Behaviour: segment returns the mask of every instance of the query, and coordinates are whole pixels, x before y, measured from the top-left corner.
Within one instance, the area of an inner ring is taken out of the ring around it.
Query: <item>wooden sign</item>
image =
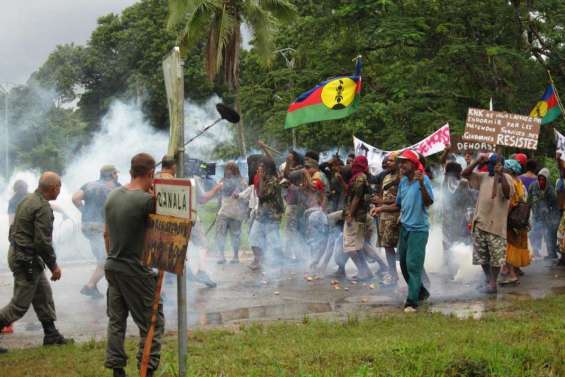
[[[187,249],[192,227],[192,221],[185,219],[155,214],[150,214],[148,225],[146,232],[142,262],[146,266],[166,271],[177,274],[183,274]]]
[[[498,112],[481,109],[469,108],[466,123],[463,139],[467,141],[474,141],[517,148],[537,150],[538,140],[538,136],[540,131],[541,119],[523,115],[514,114],[503,112]]]
[[[170,216],[187,219],[193,219],[193,211],[192,209],[194,201],[191,181],[188,179],[168,179],[158,178],[153,180],[156,194],[156,213],[160,215]]]
[[[467,151],[490,152],[496,152],[496,145],[483,142],[474,141],[468,140],[464,140],[462,136],[456,136],[452,135],[451,140],[452,152],[461,154]]]

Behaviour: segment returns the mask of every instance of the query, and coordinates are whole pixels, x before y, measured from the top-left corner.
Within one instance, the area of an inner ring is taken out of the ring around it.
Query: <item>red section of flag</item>
[[[288,112],[292,112],[299,109],[312,105],[320,104],[322,102],[321,99],[321,93],[323,89],[323,86],[320,86],[320,87],[313,91],[308,97],[303,100],[299,102],[295,102],[289,105]]]

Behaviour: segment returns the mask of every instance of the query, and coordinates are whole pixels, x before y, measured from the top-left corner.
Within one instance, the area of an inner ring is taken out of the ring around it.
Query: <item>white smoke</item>
[[[150,153],[158,162],[167,150],[169,137],[167,132],[155,130],[144,117],[141,108],[135,104],[116,101],[111,106],[109,111],[102,120],[101,130],[94,135],[91,142],[68,162],[62,180],[61,195],[52,204],[55,209],[55,219],[53,239],[58,256],[61,260],[92,260],[88,243],[80,231],[80,213],[73,205],[71,199],[73,193],[77,191],[86,183],[98,179],[101,166],[108,164],[116,166],[120,173],[119,181],[123,184],[129,182],[129,169],[131,157],[140,152]],[[4,203],[0,217],[0,266],[5,263],[7,250],[9,246],[7,238],[9,226],[7,211],[7,204],[13,193],[12,187],[16,180],[21,179],[27,183],[30,193],[37,187],[39,171],[15,171],[0,193],[0,200]],[[216,94],[200,106],[190,101],[185,101],[185,139],[187,140],[199,130],[219,117],[214,105],[222,100]],[[192,143],[186,149],[190,156],[205,159],[211,158],[215,146],[229,141],[232,137],[225,121],[221,122]]]

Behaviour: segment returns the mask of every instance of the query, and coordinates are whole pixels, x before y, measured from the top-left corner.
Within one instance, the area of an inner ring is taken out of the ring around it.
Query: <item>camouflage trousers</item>
[[[507,240],[500,236],[479,229],[475,226],[473,233],[473,265],[489,265],[493,267],[500,267],[504,265],[506,260]]]

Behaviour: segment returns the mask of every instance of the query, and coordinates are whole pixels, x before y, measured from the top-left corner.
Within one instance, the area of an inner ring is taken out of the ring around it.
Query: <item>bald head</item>
[[[48,171],[42,174],[39,180],[38,186],[38,190],[45,195],[46,200],[55,200],[60,192],[61,184],[61,180],[58,174]]]

